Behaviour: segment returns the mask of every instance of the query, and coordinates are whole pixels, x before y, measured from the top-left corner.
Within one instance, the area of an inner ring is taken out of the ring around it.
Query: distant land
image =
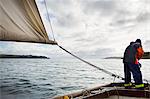
[[[107,58],[103,58],[106,59],[124,59],[121,57],[105,57]]]
[[[144,52],[144,54],[142,58],[143,59],[150,59],[150,52]],[[105,57],[107,58],[103,58],[106,59],[123,59],[123,57]]]
[[[143,59],[150,59],[150,52],[144,52],[144,54],[142,58]]]
[[[40,58],[49,59],[49,58],[45,56],[41,56],[29,55],[12,55],[4,54],[0,54],[0,58]]]

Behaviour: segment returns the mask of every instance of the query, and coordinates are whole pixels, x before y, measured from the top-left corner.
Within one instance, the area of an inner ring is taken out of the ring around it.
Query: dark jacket
[[[123,63],[128,63],[137,64],[139,59],[141,58],[144,53],[144,52],[140,43],[135,42],[131,42],[129,46],[125,49],[123,60]],[[139,52],[138,51],[139,49],[143,51]],[[140,52],[140,57],[138,56],[139,54]]]

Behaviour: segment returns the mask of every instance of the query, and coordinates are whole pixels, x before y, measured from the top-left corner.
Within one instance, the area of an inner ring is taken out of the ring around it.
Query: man
[[[124,53],[123,61],[124,65],[125,82],[125,87],[127,88],[131,86],[132,85],[131,80],[131,74],[132,72],[135,83],[135,88],[139,89],[143,89],[144,87],[144,85],[142,79],[142,74],[140,70],[141,64],[140,65],[139,61],[142,57],[144,53],[142,46],[141,41],[142,40],[138,39],[134,42],[131,42],[130,44],[126,49]]]

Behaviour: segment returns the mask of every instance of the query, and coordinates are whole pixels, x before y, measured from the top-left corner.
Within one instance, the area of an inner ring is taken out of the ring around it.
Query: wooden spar
[[[11,40],[12,41],[8,40],[0,40],[1,42],[5,41],[10,42],[16,42],[29,43],[33,43],[38,44],[36,43],[41,44],[46,44],[57,45],[57,42],[55,41],[50,41],[46,43],[44,42],[38,42],[30,41],[26,41],[14,40],[15,41]]]

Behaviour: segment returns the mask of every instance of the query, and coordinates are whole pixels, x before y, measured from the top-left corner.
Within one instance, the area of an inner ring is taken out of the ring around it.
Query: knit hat
[[[134,42],[137,42],[141,44],[141,40],[139,39],[138,39]]]

